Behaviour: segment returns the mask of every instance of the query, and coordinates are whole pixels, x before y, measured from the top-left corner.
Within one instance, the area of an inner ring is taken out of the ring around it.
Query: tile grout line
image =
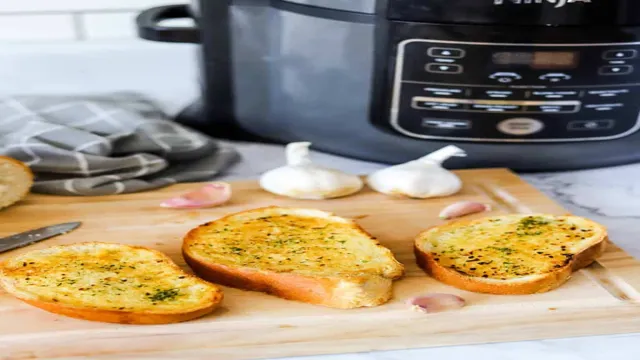
[[[81,12],[73,12],[71,13],[73,24],[73,26],[77,41],[85,41],[87,40],[87,36],[86,31],[83,15]]]

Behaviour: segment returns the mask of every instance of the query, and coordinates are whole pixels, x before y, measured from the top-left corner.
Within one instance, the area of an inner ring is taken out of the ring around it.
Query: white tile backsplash
[[[89,11],[131,9],[142,9],[156,6],[174,4],[188,3],[188,1],[180,0],[80,0],[0,0],[0,13],[41,12],[64,12]]]
[[[138,12],[120,12],[116,13],[93,13],[81,15],[81,22],[84,28],[84,35],[87,40],[98,39],[119,39],[132,38],[136,37],[135,17],[137,16]]]
[[[76,40],[76,32],[74,26],[72,14],[63,14],[41,15],[0,15],[0,41],[5,42],[33,41],[36,40],[41,41],[45,40],[47,41]]]
[[[135,18],[143,9],[164,5],[189,4],[184,0],[0,0],[0,43],[13,43],[23,41],[37,41],[41,42],[58,41],[82,41],[86,42],[119,39],[129,39],[137,37],[135,26]]]
[[[172,114],[176,113],[198,97],[199,93],[198,51],[195,45],[185,44],[152,42],[132,39],[126,40],[101,40],[81,42],[17,43],[0,46],[0,96],[23,95],[94,95],[109,94],[117,92],[137,92],[155,99],[165,110]]]

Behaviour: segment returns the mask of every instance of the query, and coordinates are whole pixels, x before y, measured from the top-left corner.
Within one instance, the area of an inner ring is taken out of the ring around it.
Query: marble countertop
[[[640,242],[637,235],[640,231],[640,181],[640,164],[632,165],[581,171],[551,173],[519,174],[527,181],[577,215],[585,216],[608,226],[612,241],[640,259]],[[467,358],[473,353],[473,360],[517,360],[541,359],[550,360],[590,360],[615,358],[640,359],[640,347],[636,346],[640,339],[640,334],[617,335],[489,344],[418,349],[288,358],[287,360],[403,360],[434,358],[450,359]],[[263,172],[281,164],[283,156],[283,147],[279,145],[233,143],[244,159],[219,179],[232,180],[256,178]],[[352,173],[365,174],[385,166],[317,152],[311,152],[315,161]],[[275,159],[270,162],[263,159]]]

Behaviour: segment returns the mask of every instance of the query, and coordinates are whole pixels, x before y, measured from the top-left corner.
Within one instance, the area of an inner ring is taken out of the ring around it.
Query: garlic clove
[[[411,298],[406,303],[414,310],[426,313],[434,313],[458,309],[464,307],[466,303],[464,299],[456,295],[441,293],[435,293]]]
[[[459,217],[481,212],[490,211],[491,207],[490,205],[477,202],[469,201],[461,201],[452,204],[446,207],[440,212],[439,217],[446,220]]]
[[[170,208],[186,208],[190,209],[195,208],[207,208],[221,205],[227,202],[231,199],[232,193],[231,185],[223,182],[213,182],[205,185],[198,189],[186,193],[177,197],[172,198],[165,201],[160,204],[161,207]]]
[[[450,196],[460,191],[462,187],[462,182],[458,176],[442,167],[442,162],[451,157],[458,156],[467,156],[463,150],[455,146],[447,146],[421,158],[405,163],[378,170],[367,177],[367,183],[374,191],[390,195],[422,199],[426,198]]]
[[[311,142],[295,142],[287,145],[285,149],[287,165],[292,166],[312,165],[313,164],[310,158],[309,149],[312,144]]]
[[[360,191],[364,186],[364,182],[359,176],[348,174],[338,170],[318,165],[312,162],[309,155],[310,142],[297,142],[288,144],[286,148],[287,165],[265,172],[260,179],[260,186],[265,190],[277,195],[306,200],[320,200],[347,196]]]

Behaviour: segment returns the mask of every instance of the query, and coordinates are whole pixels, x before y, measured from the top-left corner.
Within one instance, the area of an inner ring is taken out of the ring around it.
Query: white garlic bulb
[[[462,182],[457,175],[442,167],[442,163],[449,158],[455,156],[467,156],[463,150],[455,146],[451,145],[438,150],[416,160],[382,169],[371,174],[367,179],[367,184],[376,191],[384,194],[401,196],[413,198],[425,198],[449,196],[458,192],[462,186]]]
[[[310,142],[297,142],[288,144],[286,148],[286,155],[287,165],[269,171],[263,174],[260,179],[260,186],[265,190],[275,194],[299,199],[316,200],[347,196],[360,191],[365,184],[358,176],[342,172],[338,170],[317,165],[310,160],[309,153]]]

